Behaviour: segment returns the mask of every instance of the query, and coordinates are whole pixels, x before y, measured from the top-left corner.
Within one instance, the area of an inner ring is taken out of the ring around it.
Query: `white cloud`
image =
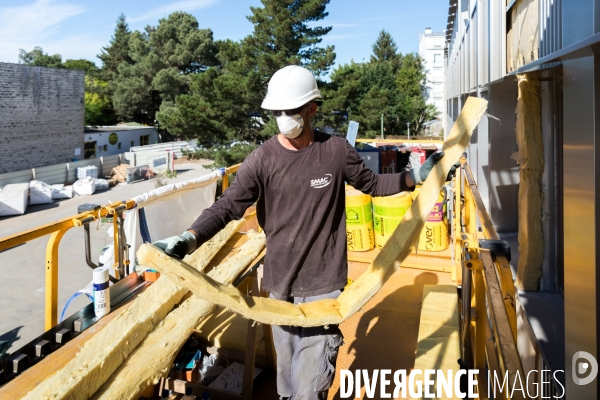
[[[53,37],[59,30],[60,24],[66,20],[84,12],[84,7],[77,4],[58,0],[37,0],[36,2],[14,7],[0,7],[0,61],[18,62],[18,49],[32,50],[36,46],[41,46],[44,50],[53,54],[46,46],[55,41]]]
[[[133,23],[149,19],[156,19],[167,16],[169,14],[176,11],[190,11],[208,7],[214,4],[218,0],[181,0],[169,4],[151,9],[139,16],[127,19],[129,23]]]

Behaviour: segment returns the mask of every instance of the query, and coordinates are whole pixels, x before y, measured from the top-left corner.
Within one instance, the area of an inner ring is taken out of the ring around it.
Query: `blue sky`
[[[201,28],[212,28],[215,39],[229,39],[238,40],[251,33],[253,26],[245,17],[250,14],[250,6],[261,6],[260,0],[119,0],[90,1],[78,0],[0,0],[0,62],[18,62],[18,50],[22,48],[28,51],[39,45],[49,54],[62,54],[63,60],[84,58],[102,64],[96,57],[102,47],[107,45],[114,31],[116,19],[122,11],[126,16],[131,30],[141,30],[147,25],[156,25],[159,19],[174,11],[182,10],[193,14],[198,20]],[[391,33],[401,53],[418,51],[418,34],[429,26],[435,31],[442,31],[446,25],[448,0],[332,0],[326,8],[330,15],[319,23],[334,28],[323,40],[323,45],[335,45],[336,65],[348,63],[353,59],[357,62],[369,59],[372,45],[381,29],[385,29]]]

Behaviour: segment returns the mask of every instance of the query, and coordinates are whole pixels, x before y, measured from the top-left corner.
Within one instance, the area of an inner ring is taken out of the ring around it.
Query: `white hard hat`
[[[322,97],[318,89],[315,78],[310,71],[300,66],[290,65],[279,70],[274,74],[269,82],[267,94],[261,105],[262,108],[270,110],[285,110],[297,108],[307,103],[316,98]]]

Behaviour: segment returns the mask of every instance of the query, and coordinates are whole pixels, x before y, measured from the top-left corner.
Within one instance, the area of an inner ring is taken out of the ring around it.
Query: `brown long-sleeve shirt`
[[[304,149],[290,150],[283,147],[276,136],[270,139],[250,154],[241,165],[234,182],[219,200],[203,212],[190,228],[198,234],[198,246],[213,236],[232,220],[241,218],[247,208],[257,202],[257,218],[267,237],[267,250],[264,266],[263,287],[279,299],[289,296],[303,297],[322,294],[343,288],[347,279],[347,256],[345,210],[345,181],[357,189],[373,196],[386,196],[410,189],[405,184],[405,173],[378,175],[368,169],[354,148],[344,139],[315,131],[314,143]]]

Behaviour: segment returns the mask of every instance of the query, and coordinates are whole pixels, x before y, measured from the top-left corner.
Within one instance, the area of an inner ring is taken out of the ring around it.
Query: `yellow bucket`
[[[444,219],[444,207],[445,195],[443,189],[439,195],[436,203],[427,217],[423,230],[421,232],[418,247],[419,250],[436,252],[434,251],[443,251],[449,247],[448,236],[448,230],[447,223]],[[413,200],[417,196],[421,188],[417,187],[413,193]]]
[[[349,251],[367,251],[374,248],[373,223],[371,208],[371,196],[363,193],[347,185],[345,193],[345,198],[347,243]]]
[[[404,215],[411,205],[413,200],[409,192],[402,192],[391,196],[379,197],[373,197],[373,213],[375,237],[375,243],[377,247],[381,249],[385,244],[393,232],[403,219]]]

